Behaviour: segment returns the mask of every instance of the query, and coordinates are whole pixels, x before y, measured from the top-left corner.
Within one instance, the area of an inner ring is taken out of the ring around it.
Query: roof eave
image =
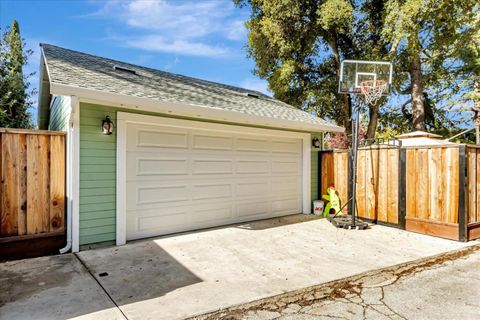
[[[210,108],[198,105],[174,102],[166,102],[153,99],[125,95],[72,86],[50,82],[50,94],[56,95],[76,96],[82,102],[87,102],[118,106],[125,108],[187,117],[193,118],[251,125],[293,130],[308,132],[343,132],[346,130],[342,127],[330,124],[313,124],[297,121],[259,116],[226,110]]]

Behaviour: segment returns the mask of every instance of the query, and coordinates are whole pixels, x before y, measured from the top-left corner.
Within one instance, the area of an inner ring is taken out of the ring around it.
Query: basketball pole
[[[355,228],[356,224],[356,193],[357,171],[357,166],[358,144],[358,136],[360,125],[359,127],[360,105],[354,106],[354,104],[360,104],[359,103],[358,99],[354,99],[351,95],[351,101],[355,103],[353,104],[352,102],[352,152],[351,156],[352,162],[352,184],[351,211],[352,227]]]

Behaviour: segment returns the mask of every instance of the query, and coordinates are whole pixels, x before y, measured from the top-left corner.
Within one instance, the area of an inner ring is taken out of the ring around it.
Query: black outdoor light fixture
[[[315,148],[320,148],[320,140],[318,138],[314,138],[312,141],[312,146]]]
[[[104,120],[102,120],[102,133],[105,135],[111,135],[113,132],[113,126],[114,126],[112,121],[111,120],[109,116],[106,116]]]

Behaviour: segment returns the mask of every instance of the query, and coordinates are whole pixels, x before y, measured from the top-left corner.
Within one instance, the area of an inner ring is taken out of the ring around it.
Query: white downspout
[[[67,165],[66,175],[67,189],[66,187],[67,199],[67,227],[66,234],[67,242],[65,247],[59,250],[60,254],[68,253],[72,249],[73,235],[73,220],[75,208],[74,203],[75,195],[79,193],[74,191],[77,185],[76,181],[79,178],[75,170],[75,155],[76,157],[75,147],[79,147],[77,143],[75,143],[79,134],[78,130],[79,126],[78,119],[79,119],[78,112],[78,99],[72,95],[71,100],[70,112],[67,135],[67,151],[66,155],[67,157],[66,161]],[[75,253],[79,249],[73,250]]]

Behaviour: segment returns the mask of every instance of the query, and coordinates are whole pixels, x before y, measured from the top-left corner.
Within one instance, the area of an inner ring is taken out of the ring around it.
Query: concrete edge
[[[466,257],[475,252],[480,250],[480,244],[473,244],[473,245],[439,254],[383,268],[369,271],[355,275],[289,292],[271,296],[250,302],[236,305],[223,309],[219,309],[189,317],[185,320],[216,320],[225,319],[228,315],[228,319],[237,319],[237,317],[250,311],[263,310],[269,310],[271,306],[278,310],[278,308],[288,304],[298,302],[301,306],[303,301],[307,301],[311,303],[322,300],[341,298],[361,287],[362,279],[372,277],[378,277],[385,274],[390,274],[395,280],[387,285],[394,283],[401,279],[436,266],[442,265],[449,261],[453,261],[462,258]]]

